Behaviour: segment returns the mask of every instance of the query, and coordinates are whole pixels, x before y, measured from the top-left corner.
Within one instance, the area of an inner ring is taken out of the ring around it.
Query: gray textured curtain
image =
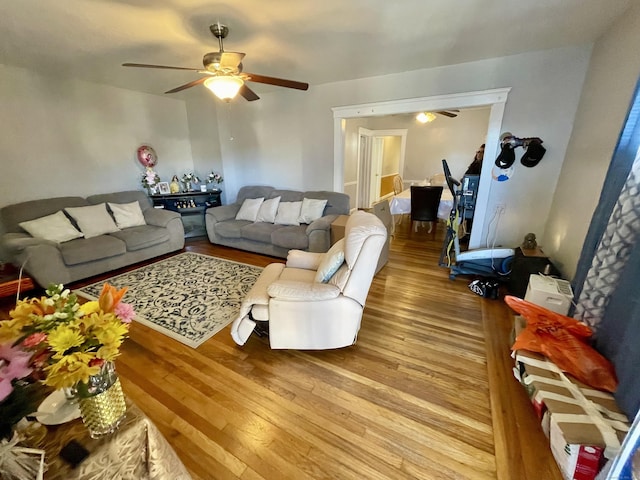
[[[628,261],[640,234],[640,197],[639,193],[640,169],[640,151],[638,151],[634,162],[621,191],[603,235],[597,248],[584,282],[577,303],[574,317],[588,324],[597,332],[599,325],[603,318],[605,310],[613,293],[617,287],[624,268]]]

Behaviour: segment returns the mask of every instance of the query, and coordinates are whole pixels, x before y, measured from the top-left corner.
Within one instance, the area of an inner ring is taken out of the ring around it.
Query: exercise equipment
[[[442,162],[446,180],[453,197],[453,204],[447,224],[447,229],[439,261],[439,266],[450,268],[450,279],[454,280],[457,275],[463,274],[476,275],[493,278],[501,278],[507,276],[510,271],[510,265],[515,253],[514,249],[508,248],[494,248],[476,249],[465,252],[460,252],[460,248],[458,234],[461,223],[468,215],[466,210],[469,206],[469,198],[475,199],[475,192],[465,191],[465,184],[468,188],[471,183],[462,184],[452,177],[447,161],[443,158]]]

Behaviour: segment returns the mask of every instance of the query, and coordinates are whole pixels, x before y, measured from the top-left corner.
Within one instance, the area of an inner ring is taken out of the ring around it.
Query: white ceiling
[[[209,30],[209,25],[218,21],[229,26],[231,32],[225,41],[225,50],[245,52],[244,70],[253,73],[308,82],[311,89],[318,84],[427,68],[525,52],[593,42],[631,5],[632,0],[263,0],[242,0],[209,2],[198,0],[0,0],[0,64],[14,65],[157,94],[200,77],[196,72],[126,68],[120,65],[127,62],[200,67],[204,53],[218,50],[218,43]],[[258,93],[275,88],[253,83],[249,86]],[[188,90],[175,95],[189,95]]]

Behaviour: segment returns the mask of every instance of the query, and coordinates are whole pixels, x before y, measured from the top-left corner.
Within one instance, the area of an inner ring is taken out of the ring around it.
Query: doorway
[[[362,127],[358,127],[358,160],[355,190],[355,204],[356,208],[368,209],[381,199],[392,194],[393,177],[403,171],[406,146],[407,129],[373,130]]]
[[[483,106],[491,107],[486,138],[485,157],[485,165],[489,165],[497,156],[500,132],[504,110],[510,88],[497,89],[446,95],[399,100],[333,108],[334,118],[334,190],[354,195],[353,186],[344,184],[345,133],[346,119],[353,118],[410,113],[421,111],[447,110]],[[469,247],[471,249],[480,247],[483,228],[486,221],[491,179],[491,168],[483,168],[479,184],[479,190]]]

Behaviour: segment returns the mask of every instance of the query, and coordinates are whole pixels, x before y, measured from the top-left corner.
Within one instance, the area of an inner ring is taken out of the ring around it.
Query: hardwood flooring
[[[195,479],[355,479],[389,479],[558,480],[562,479],[523,388],[512,378],[509,340],[512,318],[502,300],[485,300],[468,290],[469,277],[461,276],[451,282],[447,269],[438,266],[443,226],[439,225],[436,234],[408,232],[406,219],[392,239],[389,262],[374,279],[368,298],[357,343],[352,347],[329,351],[271,351],[267,340],[254,336],[241,348],[232,341],[228,327],[195,350],[135,322],[117,365],[125,393],[156,423]],[[203,238],[188,241],[185,249],[261,266],[280,260],[213,245]],[[94,282],[95,278],[73,286]]]

